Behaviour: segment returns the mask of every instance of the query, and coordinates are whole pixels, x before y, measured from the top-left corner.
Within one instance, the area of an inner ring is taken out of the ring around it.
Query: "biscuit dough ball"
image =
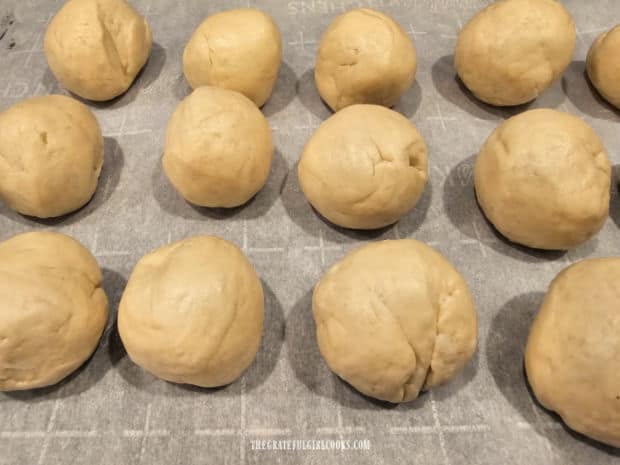
[[[74,99],[59,94],[32,98],[16,103],[0,114],[0,197],[10,208],[23,214],[43,218],[60,216],[79,209],[90,200],[96,189],[104,158],[104,146],[100,127],[94,115],[86,106]]]
[[[509,240],[533,248],[555,250],[564,250],[576,247],[594,236],[602,227],[608,215],[610,198],[611,166],[603,144],[592,128],[580,119],[569,114],[549,109],[539,109],[525,112],[507,120],[494,131],[484,144],[476,161],[474,175],[476,193],[479,204],[489,221]]]
[[[273,151],[271,130],[266,119],[253,102],[238,92],[215,87],[204,86],[196,89],[178,105],[168,124],[163,159],[163,168],[169,180],[184,198],[194,204],[207,207],[236,207],[247,202],[264,186],[269,174]]]
[[[583,260],[563,270],[552,282],[537,316],[532,324],[525,352],[525,366],[528,380],[536,397],[543,406],[558,413],[570,428],[589,437],[616,447],[620,446],[620,258],[604,258]]]
[[[144,256],[138,263],[131,274],[119,306],[118,322],[119,334],[130,357],[134,362],[156,376],[169,381],[207,387],[215,387],[228,384],[238,378],[254,359],[261,341],[264,313],[264,299],[261,283],[251,264],[238,248],[225,240],[209,236],[196,236],[160,248]]]
[[[52,232],[31,232],[18,235],[0,243],[0,391],[22,390],[42,387],[58,383],[85,362],[95,350],[104,330],[108,316],[108,302],[102,286],[102,274],[96,260],[86,248],[69,236]]]
[[[282,49],[280,32],[271,17],[259,10],[250,8],[230,10],[212,15],[202,22],[192,35],[183,53],[183,73],[192,88],[207,85],[221,87],[242,93],[260,107],[269,99],[275,84],[280,66]]]
[[[354,105],[341,110],[323,123],[307,143],[298,166],[298,176],[303,193],[316,210],[331,222],[342,227],[358,229],[372,229],[384,227],[397,221],[415,206],[422,194],[428,177],[427,149],[424,140],[412,123],[400,114],[385,107],[374,105]]]
[[[335,111],[354,104],[374,104],[392,107],[398,100],[412,85],[416,70],[416,53],[413,43],[404,30],[391,18],[377,11],[369,9],[354,9],[339,16],[332,22],[321,37],[315,68],[315,80],[320,96]]]
[[[147,60],[151,51],[152,41],[151,30],[145,19],[141,16],[124,0],[68,0],[50,22],[45,35],[44,42],[45,55],[51,71],[64,87],[83,98],[96,101],[109,100],[120,95],[128,89]]]
[[[602,34],[598,37],[590,49],[588,55],[586,65],[588,77],[602,97],[614,106],[620,109],[620,24],[609,31]]]
[[[477,342],[477,317],[471,294],[463,278],[443,256],[420,241],[404,240],[374,242],[355,250],[333,266],[322,278],[314,289],[312,307],[319,349],[331,370],[365,395],[395,403],[414,400],[421,391],[446,382],[455,376],[467,362],[475,351]]]
[[[458,36],[455,54],[455,67],[462,82],[477,98],[491,105],[508,106],[523,104],[533,100],[561,76],[571,62],[576,40],[575,26],[570,14],[558,0],[498,0],[482,10],[465,25]]]

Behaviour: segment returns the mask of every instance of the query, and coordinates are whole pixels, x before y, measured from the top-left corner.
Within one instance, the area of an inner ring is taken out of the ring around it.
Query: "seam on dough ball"
[[[389,313],[399,329],[402,337],[411,350],[414,362],[411,368],[409,376],[400,388],[400,394],[396,400],[396,402],[404,402],[408,391],[407,386],[415,386],[412,382],[416,374],[418,363],[418,355],[403,326],[402,323],[398,317],[386,303],[379,293],[374,292],[370,295],[374,295],[376,299],[384,308]],[[374,308],[372,302],[371,302],[370,307],[374,313]],[[422,385],[417,388],[418,393]],[[414,398],[418,396],[417,392]]]
[[[127,75],[127,64],[122,61],[115,38],[105,21],[106,18],[99,1],[96,1],[96,18],[101,28],[103,36],[102,39],[102,44],[109,62],[111,63],[115,61],[120,65],[120,69],[125,78]]]

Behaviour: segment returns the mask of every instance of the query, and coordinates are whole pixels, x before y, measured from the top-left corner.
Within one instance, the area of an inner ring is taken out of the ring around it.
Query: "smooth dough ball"
[[[533,248],[555,250],[564,250],[576,247],[594,236],[602,227],[608,215],[610,198],[611,166],[603,144],[591,127],[578,118],[569,114],[549,109],[539,109],[525,112],[509,119],[497,128],[486,141],[476,161],[474,174],[477,199],[488,220],[509,240]]]
[[[47,28],[44,41],[45,54],[51,71],[64,87],[83,98],[96,101],[109,100],[120,95],[128,89],[147,60],[151,51],[152,41],[151,30],[145,19],[123,0],[68,0],[54,17]]]
[[[458,36],[455,54],[455,67],[460,78],[467,88],[479,99],[491,105],[504,106],[524,104],[534,99],[560,77],[572,60],[576,39],[575,26],[570,14],[560,2],[555,0],[498,0],[481,11],[466,24]]]
[[[163,168],[169,180],[184,198],[194,204],[207,207],[235,207],[246,203],[264,186],[269,174],[273,151],[271,130],[266,119],[254,103],[240,93],[216,87],[203,86],[196,89],[178,105],[168,124],[163,159]]]
[[[620,258],[605,258],[583,260],[563,270],[552,282],[531,328],[525,354],[525,364],[528,380],[536,397],[543,406],[558,413],[570,428],[592,438],[616,447],[620,446]]]
[[[350,253],[327,272],[314,289],[312,306],[319,349],[331,370],[365,395],[395,403],[414,400],[421,391],[446,382],[455,376],[467,362],[475,351],[477,342],[477,317],[471,294],[463,278],[445,258],[433,249],[415,240],[378,241],[359,248]]]
[[[133,270],[119,305],[118,322],[119,333],[130,358],[137,364],[156,376],[169,381],[207,387],[215,387],[228,384],[237,379],[255,358],[262,336],[264,312],[264,299],[261,283],[251,264],[238,248],[225,240],[209,236],[195,236],[158,249],[144,256]]]
[[[602,34],[598,37],[590,49],[587,58],[586,68],[589,79],[604,99],[616,107],[620,109],[620,24],[609,31]]]
[[[385,107],[374,105],[353,105],[335,114],[323,123],[307,143],[298,166],[298,174],[300,185],[306,197],[316,210],[331,222],[342,227],[358,229],[375,229],[389,225],[397,221],[415,206],[422,194],[428,177],[427,149],[424,140],[412,123],[400,114]]]
[[[260,107],[269,99],[276,81],[281,61],[281,38],[279,30],[271,17],[256,9],[236,9],[214,14],[201,23],[192,35],[183,53],[183,71],[191,87],[195,88],[206,85],[221,87],[242,93]]]
[[[0,243],[0,391],[21,390],[47,386],[57,383],[75,370],[87,360],[95,350],[104,330],[108,316],[108,302],[102,286],[102,274],[94,257],[77,241],[65,235],[51,232],[32,232],[19,235]]]
[[[79,209],[90,200],[96,189],[104,158],[104,146],[100,127],[94,115],[86,106],[74,99],[59,94],[28,99],[13,105],[0,114],[0,198],[11,208],[23,214],[43,218],[60,216]]]
[[[403,29],[391,18],[379,12],[369,9],[354,9],[339,16],[332,22],[321,38],[315,68],[315,80],[320,96],[335,111],[354,104],[374,104],[392,107],[411,86],[414,81],[416,69],[416,52],[411,40]]]

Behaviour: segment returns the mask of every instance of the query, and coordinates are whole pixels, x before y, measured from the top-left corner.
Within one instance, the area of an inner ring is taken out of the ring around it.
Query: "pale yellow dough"
[[[247,8],[225,11],[211,15],[199,25],[192,35],[183,53],[183,73],[193,89],[206,85],[221,87],[242,93],[260,107],[269,99],[276,81],[281,61],[282,50],[280,33],[273,19],[260,10]]]
[[[19,235],[0,243],[0,390],[4,391],[29,389],[47,386],[57,383],[75,370],[87,360],[94,351],[103,332],[108,316],[108,302],[102,286],[102,274],[94,257],[77,241],[66,235],[50,232],[31,232]]]
[[[411,86],[414,81],[417,62],[416,53],[413,43],[401,26],[388,16],[377,11],[369,9],[353,9],[339,16],[332,22],[321,37],[315,68],[315,80],[319,93],[324,101],[335,111],[354,104],[376,104],[390,107],[396,104],[399,99]]]
[[[602,227],[608,216],[610,197],[611,165],[603,144],[592,128],[576,116],[549,109],[539,109],[525,112],[511,118],[498,127],[485,142],[475,163],[475,183],[476,193],[480,206],[491,223],[505,236],[513,242],[539,249],[563,250],[576,247],[594,236]]]
[[[144,256],[138,263],[131,274],[119,306],[118,325],[120,336],[131,359],[137,364],[156,376],[169,381],[211,387],[226,385],[238,378],[254,359],[261,341],[264,313],[264,298],[261,283],[251,264],[238,248],[225,240],[209,236],[196,236],[160,248]]]
[[[0,198],[11,208],[23,214],[43,218],[60,216],[78,209],[89,201],[96,189],[104,158],[104,144],[99,124],[90,109],[76,100],[62,95],[51,95],[31,98],[15,104],[0,114]]]
[[[262,188],[268,178],[273,154],[272,134],[266,119],[253,102],[238,92],[215,87],[205,86],[196,89],[178,105],[168,124],[163,159],[163,168],[169,180],[184,198],[194,204],[207,207],[234,207],[246,203]]]
[[[505,106],[523,104],[534,99],[560,77],[571,62],[576,40],[575,24],[566,8],[558,0],[497,0],[478,13],[461,29],[456,45],[455,64],[458,75],[467,88],[479,99],[492,105]]]
[[[583,260],[563,270],[552,282],[538,314],[531,328],[525,354],[525,365],[528,379],[534,393],[543,406],[558,413],[570,428],[594,439],[620,448],[620,258],[604,258]]]
[[[330,369],[362,393],[375,398],[395,403],[414,400],[421,391],[446,382],[455,376],[470,359],[477,346],[477,317],[471,294],[463,278],[445,258],[433,249],[416,240],[379,241],[359,248],[334,265],[322,278],[314,289],[312,306],[319,349]]]
[[[620,25],[619,25],[600,35],[593,44],[589,51],[587,58],[587,73],[590,80],[594,86],[607,102],[620,109]]]
[[[338,112],[324,122],[306,144],[298,166],[298,176],[301,187],[309,202],[327,219],[342,227],[358,229],[375,229],[394,223],[413,208],[422,194],[428,177],[427,148],[423,138],[412,123],[399,113],[378,105],[353,105]]]
[[[123,93],[128,89],[147,60],[151,51],[152,41],[151,30],[146,20],[135,11],[125,0],[68,0],[51,21],[47,29],[44,40],[45,55],[51,71],[63,86],[77,95],[86,99],[97,101],[109,100]]]

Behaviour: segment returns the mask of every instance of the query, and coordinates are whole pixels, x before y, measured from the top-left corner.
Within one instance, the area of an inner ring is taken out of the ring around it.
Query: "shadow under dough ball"
[[[320,352],[332,371],[365,395],[395,403],[415,400],[420,392],[446,382],[455,376],[469,360],[475,351],[477,343],[477,317],[472,297],[464,279],[445,258],[433,249],[418,241],[406,239],[376,242],[356,249],[336,264],[321,278],[313,293],[312,308]]]
[[[85,362],[95,350],[108,318],[108,301],[102,286],[102,273],[94,257],[79,242],[68,236],[52,232],[32,232],[19,235],[0,243],[0,391],[22,390],[42,387],[58,383]]]
[[[99,124],[90,109],[76,100],[62,95],[50,95],[31,98],[15,104],[0,114],[0,198],[12,209],[22,214],[43,218],[60,216],[79,209],[90,200],[96,189],[104,158],[104,144]]]
[[[593,44],[590,49],[587,58],[586,66],[588,76],[593,85],[605,100],[614,106],[620,109],[620,24],[612,29],[600,35]]]
[[[145,19],[141,16],[124,0],[68,0],[51,21],[47,29],[44,40],[45,55],[51,71],[63,86],[80,97],[95,101],[106,101],[118,96],[128,89],[147,60],[151,51],[152,41],[151,30]]]
[[[118,327],[120,336],[130,358],[137,364],[156,376],[169,381],[207,387],[223,386],[237,379],[255,358],[262,337],[264,313],[264,296],[260,281],[250,262],[236,246],[222,239],[209,236],[196,236],[160,248],[144,256],[133,269],[119,306]]]
[[[533,100],[562,75],[571,62],[576,40],[575,26],[570,14],[560,2],[555,0],[498,0],[477,13],[460,31],[457,41],[455,55],[455,68],[462,82],[477,98],[491,105],[508,106],[523,104]]]
[[[375,104],[390,107],[396,104],[398,100],[411,86],[414,80],[417,62],[415,49],[411,40],[404,30],[391,17],[370,9],[355,9],[338,16],[321,36],[315,69],[315,81],[321,98],[335,111],[354,104]]]
[[[412,123],[399,113],[379,105],[354,105],[341,110],[322,123],[306,144],[298,166],[298,175],[301,189],[308,200],[319,213],[336,225],[354,229],[377,229],[394,223],[413,208],[421,197],[428,178],[427,148],[423,138]]]
[[[475,162],[474,175],[475,188],[479,204],[489,221],[509,240],[533,248],[553,250],[564,250],[574,248],[593,237],[602,227],[608,215],[610,199],[611,165],[602,142],[592,128],[576,116],[549,109],[538,109],[522,113],[509,119],[495,129],[483,146]]]
[[[242,93],[260,107],[269,99],[276,81],[281,61],[282,50],[280,33],[272,18],[259,10],[246,8],[225,11],[210,16],[199,25],[192,35],[183,53],[183,73],[192,88],[207,85],[221,87]]]
[[[620,448],[620,258],[604,258],[583,260],[565,269],[552,281],[538,314],[532,324],[525,352],[525,364],[528,380],[536,397],[543,406],[558,413],[570,428],[596,440]]]
[[[216,87],[204,86],[196,89],[178,105],[168,124],[162,161],[165,174],[176,189],[185,199],[194,204],[206,207],[235,207],[246,203],[264,186],[269,174],[273,153],[272,135],[267,120],[254,103],[240,93]]]

